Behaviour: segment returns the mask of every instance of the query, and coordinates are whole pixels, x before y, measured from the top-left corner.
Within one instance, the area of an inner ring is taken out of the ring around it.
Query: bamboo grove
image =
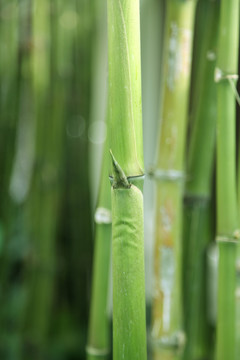
[[[0,359],[9,360],[239,360],[240,354],[240,147],[239,123],[240,109],[239,57],[240,0],[0,0]]]

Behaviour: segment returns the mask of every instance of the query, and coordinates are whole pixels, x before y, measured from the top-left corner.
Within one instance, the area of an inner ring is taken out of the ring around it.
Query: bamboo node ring
[[[96,209],[95,215],[94,219],[96,224],[110,224],[112,223],[112,219],[111,212],[109,209],[102,207],[100,207]]]
[[[97,356],[102,357],[108,355],[109,355],[110,352],[109,349],[99,349],[91,346],[87,346],[86,349],[86,353],[93,356]]]
[[[154,170],[149,170],[148,175],[154,179],[158,181],[181,181],[185,179],[185,173],[181,171],[172,169],[168,170],[156,169],[152,169]]]
[[[235,80],[237,81],[239,77],[238,74],[233,74],[225,72],[219,68],[216,67],[215,69],[214,78],[215,82],[217,83],[223,80]]]
[[[182,351],[185,345],[186,341],[186,336],[184,332],[180,330],[180,331],[177,332],[169,336],[161,336],[160,338],[156,338],[152,337],[152,346],[156,348],[163,348],[167,350],[168,349],[174,349],[177,351]]]
[[[215,82],[217,83],[221,81],[226,80],[228,81],[231,87],[232,91],[239,106],[240,106],[240,96],[237,90],[237,88],[235,82],[236,81],[238,81],[239,76],[236,74],[227,73],[218,68],[215,68],[215,72],[214,77]]]
[[[237,244],[239,243],[238,238],[234,237],[235,236],[230,236],[218,235],[216,238],[216,242],[221,243],[232,243]]]

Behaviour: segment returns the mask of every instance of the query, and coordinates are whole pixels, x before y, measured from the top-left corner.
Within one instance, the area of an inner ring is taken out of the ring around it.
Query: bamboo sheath
[[[144,261],[143,228],[143,198],[142,194],[143,168],[142,123],[141,94],[140,32],[139,0],[108,0],[108,38],[109,72],[109,85],[110,147],[112,151],[113,165],[111,174],[113,178],[112,191],[112,246],[113,268],[113,359],[142,360],[146,359],[146,332],[145,309]],[[136,181],[136,185],[132,184],[134,178]]]
[[[154,359],[179,359],[186,338],[183,333],[182,294],[181,286],[182,276],[181,267],[182,251],[181,228],[181,219],[184,173],[184,166],[183,161],[185,145],[191,62],[193,29],[196,1],[183,1],[171,0],[166,2],[166,21],[165,25],[166,33],[164,52],[164,58],[165,76],[164,80],[162,121],[157,164],[157,170],[153,171],[152,176],[157,180],[156,191],[156,221],[154,259],[154,286],[152,316],[152,342]]]
[[[230,82],[235,82],[237,71],[239,31],[239,0],[233,0],[229,1],[221,0],[220,17],[220,22],[217,65],[216,73],[218,110],[217,135],[217,239],[219,250],[218,291],[217,336],[216,345],[216,356],[217,360],[230,359],[236,359],[236,338],[235,313],[236,263],[237,241],[239,237],[236,192],[236,171],[235,158],[236,154],[235,127],[236,112],[235,107],[235,97]]]
[[[143,230],[143,198],[141,190],[132,184],[130,188],[112,187],[113,230],[112,252],[113,260],[113,357],[115,360],[120,359],[146,359],[146,338],[145,315],[145,299],[144,276],[144,253]]]

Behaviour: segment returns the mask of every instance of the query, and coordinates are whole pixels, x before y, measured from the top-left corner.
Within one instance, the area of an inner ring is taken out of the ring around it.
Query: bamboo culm
[[[235,97],[232,87],[230,83],[235,81],[237,72],[238,54],[239,30],[239,0],[222,0],[220,8],[220,16],[218,50],[217,64],[215,80],[217,81],[217,103],[218,109],[217,132],[217,240],[219,251],[217,321],[216,356],[217,360],[235,359],[236,353],[235,299],[236,279],[236,261],[237,243],[239,236],[239,222],[237,210],[236,189],[236,167],[235,163],[236,153],[236,148],[235,133],[236,121]]]

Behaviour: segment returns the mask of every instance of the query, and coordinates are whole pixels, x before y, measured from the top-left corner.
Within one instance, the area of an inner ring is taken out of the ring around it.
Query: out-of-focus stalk
[[[33,60],[33,78],[36,121],[35,140],[35,164],[33,176],[31,180],[31,186],[26,208],[26,220],[28,227],[28,234],[30,241],[30,248],[26,264],[26,274],[28,290],[28,294],[23,335],[24,339],[23,358],[28,358],[33,351],[36,359],[45,358],[48,345],[48,335],[50,329],[56,269],[56,246],[57,226],[59,222],[59,214],[62,179],[61,173],[62,169],[63,150],[64,118],[64,98],[63,85],[56,76],[56,69],[58,65],[54,44],[58,41],[55,30],[57,12],[55,10],[56,1],[35,0],[33,10],[33,33],[34,37]],[[51,66],[53,62],[55,69]]]
[[[206,247],[212,236],[210,212],[212,210],[210,205],[213,169],[214,146],[215,142],[216,116],[216,85],[214,81],[214,73],[216,61],[216,48],[218,29],[218,10],[219,6],[218,1],[200,0],[200,2],[205,3],[205,30],[202,35],[198,40],[202,42],[202,48],[203,52],[199,54],[201,58],[202,75],[202,79],[198,86],[198,101],[192,111],[193,121],[193,125],[190,136],[190,148],[187,157],[187,179],[185,192],[184,213],[184,226],[183,230],[184,252],[183,270],[184,276],[184,318],[187,340],[184,356],[184,360],[198,360],[209,357],[209,347],[210,343],[209,326],[207,320],[207,307],[205,259],[206,251]]]
[[[217,360],[235,359],[236,353],[235,298],[236,276],[236,266],[237,240],[239,237],[239,221],[237,209],[236,190],[236,147],[235,134],[236,120],[235,97],[233,90],[234,83],[236,79],[238,58],[239,26],[239,0],[221,0],[220,17],[218,50],[217,65],[215,76],[217,83],[217,103],[218,107],[217,136],[217,240],[219,249],[218,294],[217,325],[216,356]]]
[[[166,2],[166,11],[164,61],[164,78],[163,101],[162,121],[158,154],[157,168],[151,175],[157,180],[155,241],[154,258],[154,283],[152,317],[152,329],[151,333],[153,357],[155,360],[178,359],[183,348],[185,340],[183,329],[182,288],[182,251],[181,228],[184,170],[184,158],[188,103],[191,66],[192,42],[196,1],[185,1],[171,0]]]
[[[93,275],[92,293],[91,298],[90,318],[88,332],[88,341],[86,351],[88,360],[97,360],[101,355],[101,359],[108,359],[110,351],[110,321],[107,306],[108,308],[109,291],[110,269],[111,232],[111,225],[112,221],[111,212],[111,195],[108,176],[109,164],[108,142],[106,141],[104,149],[102,165],[102,171],[98,202],[95,214],[95,239],[94,252]]]

